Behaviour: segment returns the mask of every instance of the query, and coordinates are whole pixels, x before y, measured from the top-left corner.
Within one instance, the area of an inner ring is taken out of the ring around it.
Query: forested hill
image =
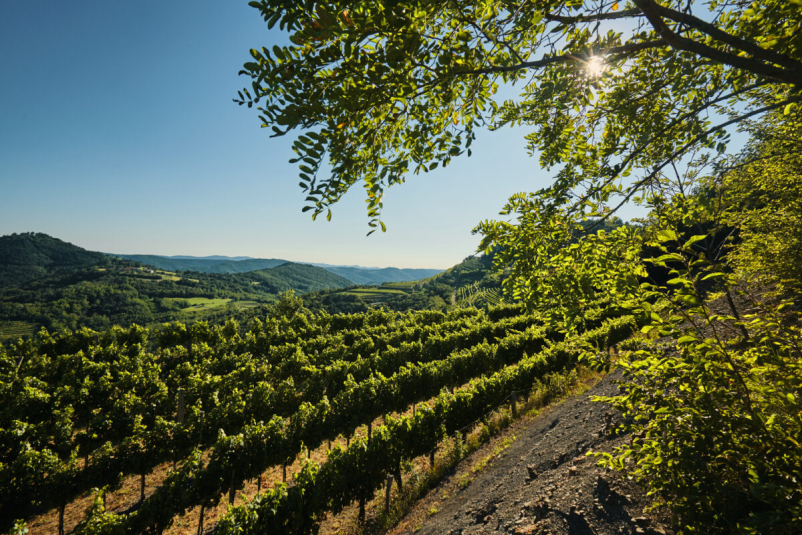
[[[319,267],[304,264],[286,263],[273,268],[254,271],[241,276],[251,276],[254,282],[271,287],[275,293],[290,290],[305,292],[327,289],[345,288],[355,285],[352,281]]]
[[[443,270],[433,269],[404,269],[391,267],[374,269],[348,266],[332,266],[326,265],[321,267],[331,272],[346,278],[354,283],[362,285],[378,285],[387,282],[402,282],[415,281],[429,277],[441,272]]]
[[[239,260],[216,258],[181,258],[153,255],[113,255],[118,257],[134,261],[168,271],[194,271],[206,273],[240,273],[273,268],[288,262],[287,260],[277,259],[256,259],[252,258]]]
[[[279,292],[291,290],[301,293],[324,289],[339,289],[354,285],[351,281],[318,267],[288,263],[272,268],[236,274],[215,274],[196,272],[174,272],[146,267],[136,262],[89,251],[43,234],[18,234],[0,237],[0,339],[31,335],[44,326],[50,330],[89,328],[100,330],[116,325],[128,326],[133,323],[144,325],[170,321],[189,321],[228,316],[240,310],[275,303]]]
[[[108,263],[108,258],[102,253],[89,251],[42,233],[24,233],[0,236],[0,288],[16,286],[38,279],[73,270]]]
[[[177,257],[173,256],[114,254],[113,256],[134,261],[160,269],[171,271],[193,271],[207,273],[242,273],[272,268],[293,262],[281,259],[206,257]],[[390,267],[386,268],[367,268],[356,266],[342,266],[316,263],[312,265],[342,277],[355,284],[362,285],[378,285],[388,282],[400,282],[417,281],[437,274],[443,271],[436,269],[415,269]]]

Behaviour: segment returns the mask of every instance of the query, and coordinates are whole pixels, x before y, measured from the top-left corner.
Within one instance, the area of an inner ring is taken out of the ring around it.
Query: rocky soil
[[[393,533],[439,534],[447,535],[492,534],[528,535],[533,534],[608,535],[631,534],[672,535],[670,524],[664,516],[643,513],[649,501],[636,483],[597,465],[595,458],[586,456],[586,452],[611,452],[618,445],[630,440],[630,436],[615,436],[615,429],[621,421],[620,415],[608,406],[591,401],[592,396],[617,395],[616,381],[622,377],[613,372],[582,395],[566,400],[513,430],[517,438],[467,486],[459,485],[460,470],[465,471],[464,465],[432,491],[422,503]]]

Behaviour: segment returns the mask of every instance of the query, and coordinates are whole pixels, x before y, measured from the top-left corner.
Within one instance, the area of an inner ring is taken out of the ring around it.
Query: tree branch
[[[553,56],[530,62],[523,62],[518,64],[507,66],[494,66],[463,71],[456,71],[454,75],[462,75],[485,74],[501,72],[509,72],[531,68],[540,68],[554,64],[581,61],[586,61],[580,54],[568,53],[557,56]],[[658,48],[666,46],[668,43],[664,40],[659,40],[628,44],[596,52],[597,55],[615,55],[626,54],[652,48]]]
[[[715,132],[759,114],[779,108],[791,102],[798,102],[802,101],[802,94],[771,105],[758,109],[715,126],[702,133],[699,134],[676,150],[650,173],[630,187],[628,192],[620,203],[586,230],[589,231],[602,222],[605,221],[631,199],[637,191],[652,180],[665,167],[674,159],[681,155],[689,148],[704,138]]]
[[[625,18],[629,18],[635,16],[643,16],[642,10],[633,8],[634,9],[624,10],[618,13],[603,13],[584,16],[564,16],[549,14],[547,14],[543,17],[548,20],[567,24],[582,23]]]
[[[671,30],[659,14],[657,6],[653,0],[632,0],[640,8],[659,35],[673,48],[693,53],[699,56],[758,75],[767,77],[777,81],[797,86],[802,86],[802,71],[798,72],[794,69],[784,69],[767,65],[761,61],[736,55],[722,51],[681,36]]]
[[[712,24],[686,13],[679,12],[652,2],[654,11],[659,15],[703,32],[722,42],[766,61],[787,67],[793,70],[802,70],[802,63],[782,54],[761,47],[757,44],[732,35],[724,31]]]

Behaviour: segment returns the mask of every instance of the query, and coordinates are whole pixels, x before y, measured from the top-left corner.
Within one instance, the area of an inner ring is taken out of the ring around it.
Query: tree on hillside
[[[479,128],[524,125],[533,128],[527,139],[531,151],[540,150],[540,166],[557,169],[552,187],[545,193],[551,205],[567,203],[571,209],[604,214],[651,186],[684,155],[701,147],[723,152],[728,139],[727,126],[774,109],[791,110],[802,98],[802,0],[730,1],[656,0],[547,0],[510,2],[505,0],[392,1],[385,2],[264,0],[252,2],[270,27],[277,26],[288,33],[291,46],[254,49],[242,72],[253,80],[236,101],[258,109],[261,121],[277,135],[299,133],[294,145],[307,205],[315,216],[327,210],[358,182],[365,188],[371,228],[381,225],[382,194],[387,187],[403,182],[407,173],[433,170],[470,149]]]

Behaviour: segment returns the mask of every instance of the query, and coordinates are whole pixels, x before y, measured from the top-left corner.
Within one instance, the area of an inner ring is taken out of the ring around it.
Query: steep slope
[[[304,264],[286,263],[279,266],[269,269],[255,271],[241,275],[250,277],[253,281],[270,288],[273,293],[289,290],[293,290],[303,293],[319,290],[329,289],[344,288],[355,285],[350,280],[330,272],[322,268]]]
[[[433,276],[442,271],[435,269],[420,269],[382,268],[378,269],[353,267],[347,266],[322,266],[324,269],[341,276],[359,285],[379,285],[386,282],[403,282],[414,281]]]
[[[651,502],[635,482],[597,466],[594,458],[585,456],[586,452],[610,452],[617,446],[633,438],[628,435],[616,436],[614,429],[622,422],[620,414],[608,406],[591,401],[593,396],[612,396],[618,393],[616,382],[622,379],[620,372],[614,372],[587,391],[547,410],[530,421],[523,420],[504,432],[499,441],[506,440],[509,446],[489,456],[486,450],[478,451],[428,494],[389,534],[463,535],[485,533],[504,533],[512,535],[613,535],[624,534],[665,535],[673,532],[665,515],[645,515],[643,511]],[[471,467],[484,465],[485,469],[474,471]]]
[[[107,256],[101,253],[88,251],[82,248],[41,233],[23,233],[9,235],[0,237],[0,288],[4,288],[18,286],[27,282],[72,270],[108,263]]]

